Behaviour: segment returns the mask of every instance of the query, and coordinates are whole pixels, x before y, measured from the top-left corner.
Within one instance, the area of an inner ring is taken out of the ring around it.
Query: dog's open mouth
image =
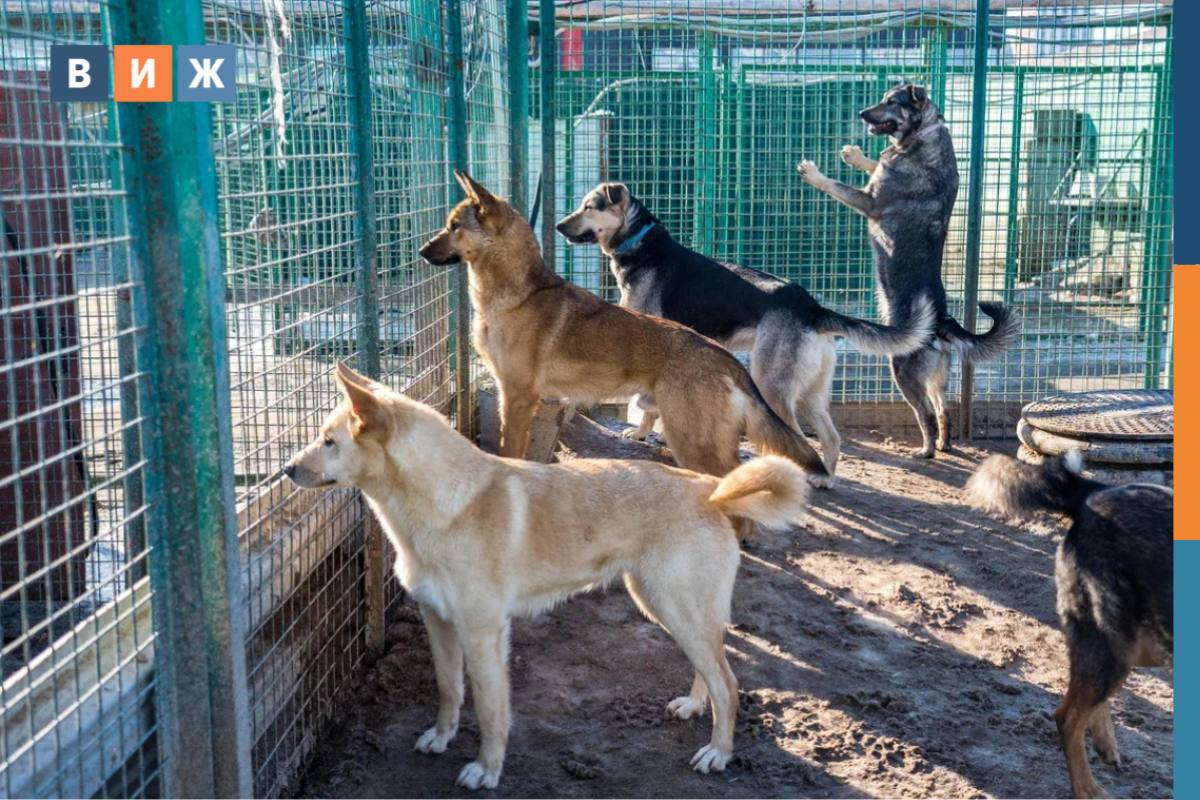
[[[868,130],[871,135],[890,135],[896,132],[898,128],[898,123],[894,120],[888,119],[877,123],[868,123]]]
[[[579,233],[571,234],[564,233],[565,238],[571,243],[576,244],[593,243],[597,241],[595,232],[590,230],[585,230]]]

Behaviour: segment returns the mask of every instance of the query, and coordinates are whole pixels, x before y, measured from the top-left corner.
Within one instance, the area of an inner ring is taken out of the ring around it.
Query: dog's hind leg
[[[934,410],[926,395],[925,377],[928,367],[926,351],[919,351],[914,355],[891,358],[891,366],[894,379],[906,402],[914,412],[922,437],[923,443],[920,449],[912,452],[913,457],[924,458],[932,458],[934,453],[937,422]]]
[[[951,450],[949,422],[945,399],[946,384],[950,363],[950,350],[944,349],[938,352],[938,359],[935,368],[926,381],[925,387],[927,396],[932,405],[937,421],[937,434],[936,449],[940,451],[947,451]]]
[[[686,655],[706,687],[713,714],[711,742],[698,750],[690,762],[701,773],[723,770],[732,756],[737,699],[737,683],[725,656],[723,641],[733,583],[737,567],[737,559],[729,559],[727,564],[715,564],[707,568],[693,564],[669,565],[643,583],[643,597]],[[698,694],[695,680],[688,702]]]
[[[439,704],[436,725],[425,731],[418,740],[414,748],[419,752],[436,754],[444,752],[448,744],[457,733],[460,710],[464,698],[463,654],[451,624],[422,604],[420,610],[426,626],[432,653],[439,698]]]
[[[471,679],[474,705],[481,736],[481,746],[477,758],[463,767],[457,779],[457,784],[472,790],[482,788],[496,789],[502,771],[510,725],[510,702],[507,658],[508,652],[509,626],[505,621],[497,620],[491,624],[481,625],[477,624],[462,630],[462,642],[468,673]]]
[[[1094,779],[1088,761],[1084,741],[1086,731],[1102,707],[1106,723],[1112,724],[1107,712],[1106,700],[1121,684],[1130,669],[1100,632],[1093,620],[1085,619],[1064,619],[1064,631],[1067,636],[1070,673],[1067,693],[1054,715],[1067,764],[1073,796],[1077,798],[1106,797]],[[1096,725],[1093,730],[1099,752],[1106,744],[1111,744],[1115,754],[1115,742],[1105,742],[1106,731],[1097,732],[1102,726]]]
[[[1095,750],[1102,760],[1118,769],[1121,765],[1120,756],[1115,737],[1115,732],[1108,701],[1106,700],[1098,705],[1092,714],[1089,725]]]
[[[836,351],[831,342],[821,342],[822,350],[820,367],[807,388],[800,391],[798,404],[801,409],[801,415],[805,417],[813,427],[822,446],[822,459],[829,473],[831,486],[839,459],[842,440],[833,422],[829,409],[831,397],[833,373],[836,362]]]

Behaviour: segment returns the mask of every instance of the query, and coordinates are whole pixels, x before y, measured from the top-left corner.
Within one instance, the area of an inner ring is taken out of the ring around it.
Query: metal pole
[[[1018,217],[1021,140],[1023,132],[1024,81],[1025,73],[1018,69],[1014,79],[1014,97],[1012,131],[1011,136],[1007,220],[1006,251],[1003,296],[1004,303],[1011,303],[1017,277],[1017,261],[1019,253],[1019,238],[1020,234]]]
[[[448,124],[451,160],[455,169],[468,171],[467,120],[465,93],[464,52],[462,34],[461,0],[448,0],[446,10],[446,22],[450,63],[450,110]],[[463,267],[454,267],[455,293],[455,383],[456,417],[459,431],[469,436],[471,431],[472,408],[469,341],[470,337],[470,307],[467,269]],[[454,181],[452,191],[457,195],[462,191]]]
[[[528,58],[528,10],[526,0],[509,0],[507,22],[509,108],[510,204],[523,216],[527,216],[528,200],[528,175],[527,171],[528,149],[529,73]]]
[[[555,13],[553,0],[539,0],[539,34],[541,114],[542,166],[541,193],[542,227],[541,236],[543,260],[550,269],[556,268],[555,249],[556,198],[555,119],[555,84],[557,60],[555,33]]]
[[[186,797],[228,797],[252,795],[251,744],[243,609],[234,603],[239,583],[228,357],[210,106],[205,103],[118,104],[122,141],[129,149],[136,269],[145,279],[147,335],[146,366],[154,408],[146,408],[147,438],[155,443],[146,451],[148,495],[158,507],[149,527],[150,567],[160,645],[156,647],[157,668],[170,676],[159,688],[172,717],[161,726],[170,756],[163,795]],[[157,0],[128,0],[128,42],[142,44],[205,42],[204,11],[200,1],[162,3]]]
[[[987,60],[989,38],[989,0],[977,0],[976,11],[971,137],[969,159],[968,198],[964,284],[964,328],[973,332],[976,322],[982,218],[984,142],[986,129]],[[973,368],[969,361],[963,360],[959,418],[959,438],[969,438],[972,431]]]
[[[367,376],[378,379],[381,375],[379,329],[378,244],[376,194],[374,178],[372,127],[373,120],[372,93],[370,87],[369,52],[365,7],[361,0],[343,0],[347,92],[351,145],[355,175],[355,256],[359,297],[358,328],[359,366]],[[363,521],[365,637],[367,650],[372,656],[381,655],[385,644],[385,589],[387,568],[382,530],[363,498],[359,499],[359,512]]]

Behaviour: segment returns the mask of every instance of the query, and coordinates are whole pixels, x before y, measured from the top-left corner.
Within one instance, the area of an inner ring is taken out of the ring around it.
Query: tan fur
[[[723,639],[739,557],[731,513],[770,523],[794,519],[802,512],[806,486],[802,472],[788,461],[766,457],[736,469],[724,479],[646,461],[581,460],[548,465],[487,455],[456,433],[438,413],[339,366],[337,378],[346,399],[326,420],[318,437],[285,466],[285,473],[304,487],[355,487],[361,489],[396,550],[396,575],[421,608],[429,634],[439,690],[438,722],[417,740],[419,751],[441,753],[457,730],[463,694],[463,659],[470,679],[482,740],[480,754],[459,773],[459,783],[472,789],[498,785],[510,723],[507,657],[510,618],[542,612],[578,592],[605,585],[622,576],[637,605],[671,634],[697,670],[691,692],[669,703],[670,713],[686,719],[710,704],[714,715],[712,739],[691,761],[701,773],[723,769],[732,755],[738,687],[724,656]]]
[[[662,418],[664,437],[681,466],[721,477],[738,465],[738,436],[748,429],[751,440],[768,451],[789,457],[822,480],[829,474],[812,446],[768,407],[743,366],[721,346],[681,325],[615,306],[566,281],[544,265],[530,226],[509,205],[460,172],[456,174],[468,197],[451,211],[445,228],[422,247],[421,254],[434,264],[468,263],[476,349],[499,384],[501,413],[500,455],[524,457],[533,413],[542,397],[564,398],[579,405],[644,392],[654,393]]]

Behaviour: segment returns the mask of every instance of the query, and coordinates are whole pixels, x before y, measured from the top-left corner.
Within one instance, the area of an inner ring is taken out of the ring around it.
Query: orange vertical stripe
[[[1196,356],[1200,348],[1200,266],[1176,266],[1174,273],[1174,337],[1175,471],[1175,525],[1174,534],[1176,539],[1200,539],[1200,357]]]

